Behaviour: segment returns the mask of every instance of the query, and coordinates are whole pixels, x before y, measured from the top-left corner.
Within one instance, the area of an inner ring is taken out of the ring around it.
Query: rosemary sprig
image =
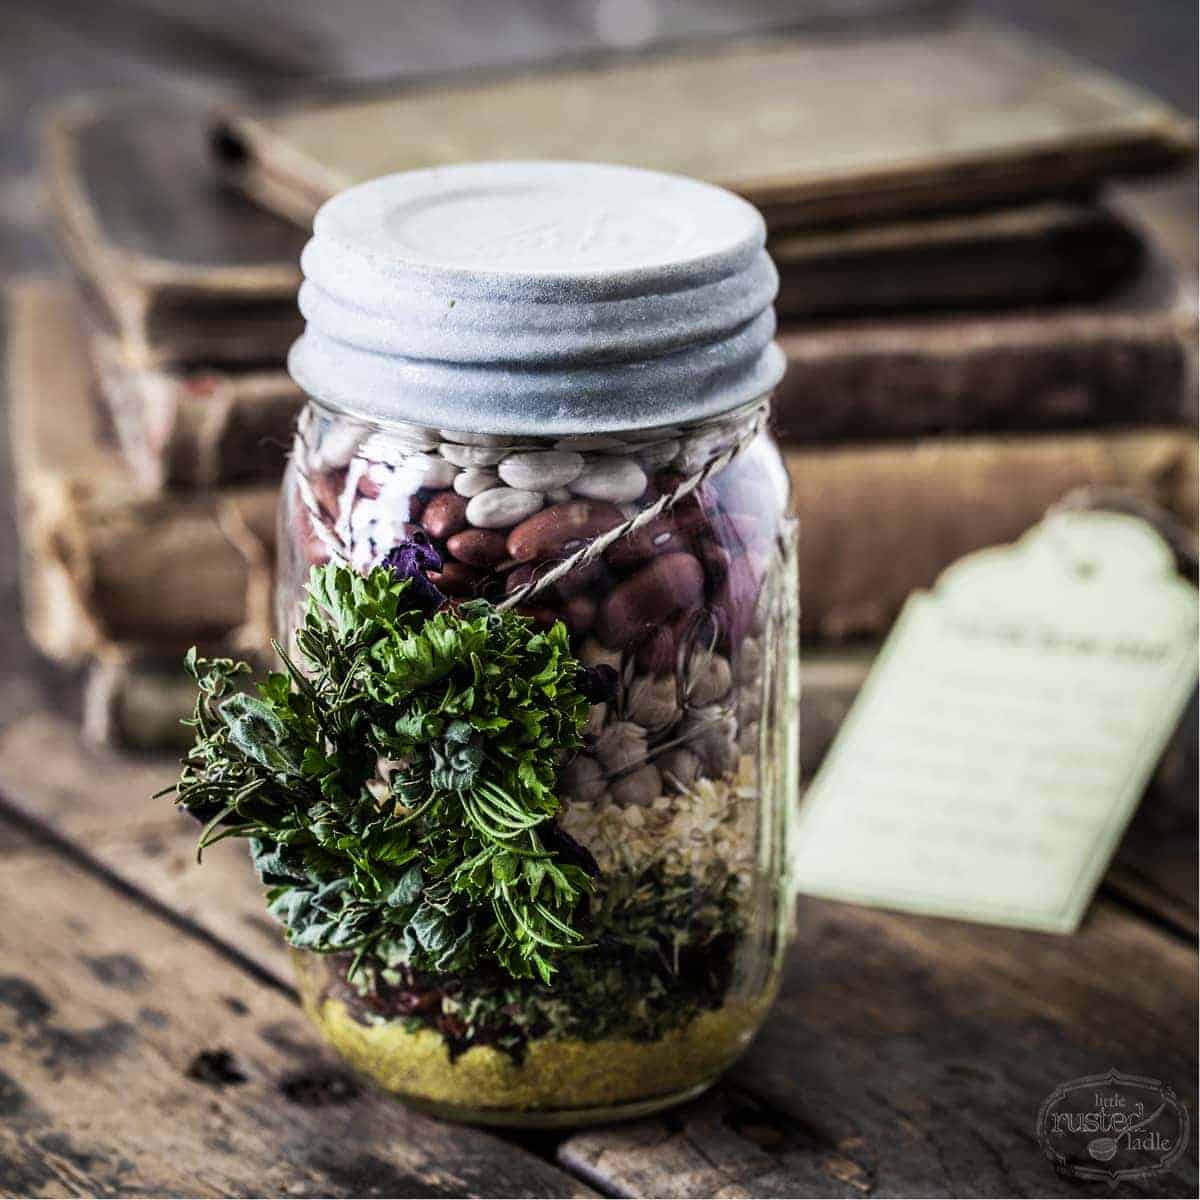
[[[251,696],[237,688],[249,666],[227,659],[186,658],[199,689],[192,719],[196,737],[173,790],[178,804],[205,822],[198,850],[229,836],[247,838],[273,914],[281,921],[292,945],[318,952],[352,952],[355,964],[461,973],[493,960],[515,978],[552,979],[556,955],[586,947],[576,920],[596,866],[554,828],[557,765],[577,745],[588,707],[580,665],[570,652],[564,626],[536,632],[526,619],[478,600],[429,614],[428,594],[385,564],[364,577],[332,563],[312,570],[296,645],[307,667],[303,670],[277,645],[286,671],[268,674]]]

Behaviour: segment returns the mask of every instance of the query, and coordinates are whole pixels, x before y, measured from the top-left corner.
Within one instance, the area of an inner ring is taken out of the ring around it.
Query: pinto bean
[[[704,573],[699,561],[690,554],[679,552],[660,556],[638,570],[634,575],[613,589],[601,606],[597,624],[599,636],[609,646],[620,646],[634,638],[647,627],[660,623],[680,612],[702,603],[704,590]]]
[[[574,500],[547,508],[523,521],[508,533],[508,555],[519,563],[564,558],[593,538],[620,525],[625,519],[620,510],[613,504],[604,501]]]

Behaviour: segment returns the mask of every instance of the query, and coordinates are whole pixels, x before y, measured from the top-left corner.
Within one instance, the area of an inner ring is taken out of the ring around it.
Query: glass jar
[[[416,969],[403,957],[355,964],[350,954],[295,953],[303,1005],[329,1042],[361,1071],[414,1105],[450,1118],[509,1125],[556,1125],[639,1115],[700,1093],[744,1048],[770,1009],[792,913],[784,860],[796,786],[797,589],[786,472],[766,427],[767,391],[780,373],[763,289],[762,223],[750,207],[717,189],[650,173],[575,165],[504,164],[401,175],[353,189],[323,209],[305,259],[307,331],[290,364],[309,397],[282,489],[276,607],[279,641],[291,647],[310,569],[333,560],[370,572],[401,542],[421,541],[433,552],[428,577],[451,606],[478,597],[526,616],[532,630],[564,623],[572,652],[586,667],[611,667],[607,696],[591,705],[579,750],[558,762],[559,811],[542,829],[542,840],[593,878],[579,917],[588,945],[559,955],[551,981],[514,978],[489,962],[463,975]],[[648,185],[658,226],[682,205],[717,247],[682,260],[640,237]],[[461,269],[455,261],[456,206],[469,210],[475,247],[486,244],[479,223],[530,241],[506,258]],[[603,214],[630,263],[594,264],[596,171],[607,191]],[[480,301],[455,339],[429,312],[444,288]],[[676,291],[666,311],[612,317],[612,305],[654,294],[665,271]],[[553,228],[524,232],[511,198],[526,206],[531,188],[554,207]],[[339,263],[368,245],[371,259],[351,307]],[[539,264],[558,236],[576,273]],[[390,763],[380,762],[374,783],[379,804],[391,804]],[[415,307],[395,290],[399,279],[430,292]],[[422,262],[397,228],[421,229]],[[679,344],[650,352],[656,324]],[[497,364],[496,340],[496,329],[516,343]],[[378,265],[386,225],[387,268]],[[692,293],[682,321],[679,293]],[[598,362],[596,336],[609,347]]]

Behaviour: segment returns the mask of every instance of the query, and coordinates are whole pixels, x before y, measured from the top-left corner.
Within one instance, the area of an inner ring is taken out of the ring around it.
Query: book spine
[[[936,321],[859,323],[805,330],[783,330],[779,340],[788,358],[788,371],[773,400],[772,425],[781,441],[804,444],[947,435],[1183,424],[1194,419],[1194,317],[1175,313],[1122,320],[1081,318],[1074,323],[1058,321],[1051,339],[1036,317],[939,325]]]
[[[46,486],[25,495],[22,560],[26,623],[32,641],[49,657],[75,664],[115,643],[137,642],[180,653],[192,644],[239,643],[258,648],[269,641],[275,489],[254,489],[231,493],[208,493],[191,500],[147,500],[114,510],[80,501],[70,488]]]
[[[1156,431],[1039,437],[943,439],[859,447],[792,449],[785,455],[801,530],[799,550],[803,632],[808,636],[832,641],[883,634],[912,590],[931,586],[943,568],[970,551],[1016,539],[1054,502],[1078,487],[1119,488],[1163,508],[1192,529],[1196,526],[1197,453],[1194,438],[1186,432]]]
[[[300,391],[283,370],[233,374],[217,371],[173,372],[128,366],[113,343],[95,332],[90,341],[97,379],[125,455],[139,481],[151,491],[171,487],[204,488],[256,480],[277,480],[281,475],[295,420],[304,400]]]

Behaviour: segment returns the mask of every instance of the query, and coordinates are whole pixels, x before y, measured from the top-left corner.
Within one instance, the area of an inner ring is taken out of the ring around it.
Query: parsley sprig
[[[187,656],[199,690],[191,723],[196,735],[174,790],[177,803],[204,821],[199,850],[227,837],[247,838],[273,914],[281,921],[292,945],[321,953],[353,952],[355,963],[460,973],[494,960],[515,978],[551,979],[557,954],[586,946],[576,921],[595,864],[554,826],[557,766],[576,746],[589,707],[563,625],[539,632],[525,618],[478,600],[428,614],[428,603],[413,581],[382,565],[365,576],[333,563],[312,569],[296,643],[305,671],[277,646],[286,671],[269,674],[252,695],[238,689],[246,663]]]

